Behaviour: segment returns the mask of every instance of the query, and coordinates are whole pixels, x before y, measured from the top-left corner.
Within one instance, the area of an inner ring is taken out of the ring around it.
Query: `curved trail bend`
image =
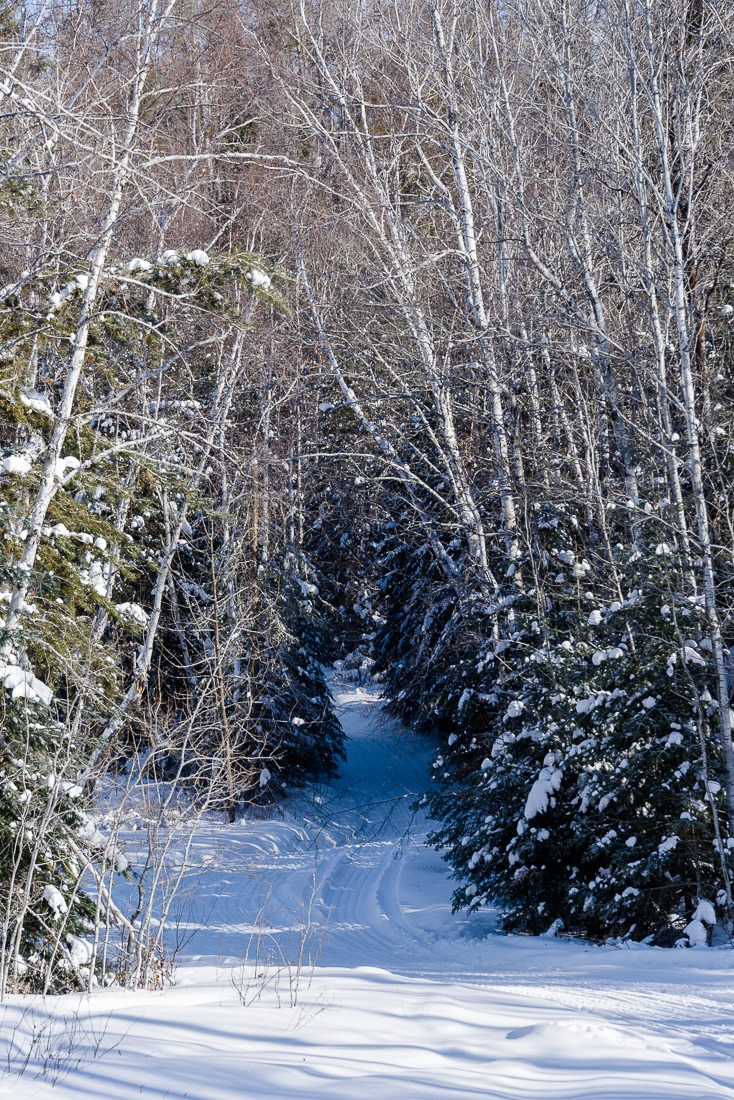
[[[337,781],[291,798],[281,816],[248,819],[231,826],[210,819],[196,827],[192,866],[167,929],[170,943],[180,945],[175,985],[160,992],[97,990],[89,1000],[50,999],[36,1006],[11,998],[0,1010],[0,1037],[31,1053],[23,1076],[0,1075],[0,1094],[24,1100],[342,1100],[734,1100],[734,953],[727,950],[679,950],[602,948],[550,939],[501,935],[493,912],[451,915],[448,869],[425,842],[428,824],[412,807],[427,783],[432,747],[386,718],[377,691],[337,685],[336,698],[348,739],[348,757]]]
[[[280,934],[279,949],[294,956],[303,944],[306,956],[320,968],[371,968],[414,979],[465,984],[511,998],[590,1017],[601,1026],[639,1027],[657,1033],[666,1044],[676,1035],[687,1042],[693,1022],[700,1022],[701,1038],[708,1048],[734,1055],[734,954],[727,951],[668,951],[650,948],[604,948],[550,939],[501,935],[496,912],[451,914],[452,881],[444,860],[425,843],[430,824],[414,804],[428,785],[434,746],[387,716],[378,689],[333,684],[340,719],[347,735],[347,759],[337,780],[290,805],[289,820],[243,823],[236,851],[260,885],[246,904],[239,889],[232,896],[235,912],[220,927],[217,952],[237,956],[241,948],[224,933],[238,928],[250,936],[259,924]],[[566,1021],[561,1033],[565,1036],[573,1022]],[[706,979],[699,981],[699,966],[705,969]],[[218,905],[212,915],[225,916]]]

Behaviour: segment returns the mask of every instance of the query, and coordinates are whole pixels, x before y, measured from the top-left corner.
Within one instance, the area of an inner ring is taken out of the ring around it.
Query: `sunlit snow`
[[[673,950],[627,945],[601,947],[563,940],[559,921],[541,938],[502,935],[493,909],[452,916],[447,868],[426,843],[428,824],[416,808],[436,746],[387,720],[376,691],[342,685],[336,699],[350,741],[342,776],[261,815],[230,824],[212,816],[198,827],[190,855],[191,868],[168,922],[170,949],[179,945],[173,986],[147,993],[97,988],[89,998],[8,999],[0,1008],[0,1093],[16,1100],[260,1100],[481,1100],[713,1100],[734,1097],[734,956],[730,950],[704,948],[708,910],[702,902],[690,931],[699,948]],[[126,845],[134,867],[145,853],[144,830],[131,805]],[[72,941],[68,951],[83,966],[83,941]]]

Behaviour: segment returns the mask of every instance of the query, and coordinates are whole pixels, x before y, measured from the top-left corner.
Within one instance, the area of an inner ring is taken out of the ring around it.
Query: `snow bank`
[[[425,844],[431,823],[412,809],[425,784],[433,746],[385,717],[376,691],[342,686],[335,695],[350,742],[340,778],[288,800],[271,820],[262,816],[227,825],[217,816],[203,819],[192,840],[191,872],[169,918],[170,943],[183,943],[174,985],[161,991],[95,990],[89,998],[63,997],[34,1002],[10,996],[0,1008],[0,1034],[14,1037],[1,1089],[15,1100],[76,1100],[80,1097],[220,1100],[622,1100],[731,1100],[734,1090],[730,1037],[734,1032],[734,977],[729,950],[666,951],[636,944],[602,948],[558,939],[555,921],[546,938],[497,934],[496,913],[451,913],[452,884],[440,856]],[[703,943],[713,904],[700,900],[691,931]],[[70,962],[80,969],[88,964],[88,943],[67,938]],[[143,807],[124,843],[146,852]],[[546,798],[560,777],[550,762],[539,777]],[[118,901],[135,904],[135,883],[116,885]],[[48,892],[45,918],[60,912],[65,898]],[[48,1051],[62,1051],[64,1072],[52,1076]],[[28,1057],[26,1073],[14,1073]]]

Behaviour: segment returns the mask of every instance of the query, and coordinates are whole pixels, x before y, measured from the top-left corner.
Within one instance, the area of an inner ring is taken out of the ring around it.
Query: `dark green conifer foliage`
[[[719,753],[711,731],[716,709],[711,690],[713,673],[701,598],[685,587],[685,564],[677,545],[665,543],[664,501],[633,516],[636,543],[629,540],[626,513],[615,526],[625,534],[608,562],[600,546],[591,547],[579,517],[563,506],[536,506],[533,555],[520,553],[511,563],[493,563],[502,580],[491,602],[463,597],[420,571],[420,555],[396,540],[385,544],[385,624],[377,639],[379,661],[393,693],[393,707],[410,722],[442,735],[427,806],[439,824],[433,835],[459,881],[453,904],[470,909],[499,902],[507,928],[539,933],[558,920],[570,932],[594,938],[680,935],[699,898],[723,903],[719,830],[725,831]]]

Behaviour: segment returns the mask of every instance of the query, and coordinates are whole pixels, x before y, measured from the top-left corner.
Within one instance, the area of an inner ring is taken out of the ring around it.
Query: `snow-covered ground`
[[[342,686],[337,697],[348,738],[348,760],[338,781],[293,802],[284,816],[229,825],[209,820],[197,830],[189,875],[170,923],[169,943],[178,945],[174,985],[156,993],[98,989],[90,998],[62,997],[44,1002],[12,999],[0,1006],[0,1094],[23,1100],[37,1097],[184,1100],[245,1100],[258,1097],[320,1100],[449,1100],[472,1097],[508,1100],[653,1100],[734,1098],[734,952],[727,949],[598,948],[550,939],[500,935],[493,914],[450,915],[451,885],[440,857],[425,846],[426,822],[412,815],[411,805],[426,783],[431,747],[385,718],[376,691]]]

